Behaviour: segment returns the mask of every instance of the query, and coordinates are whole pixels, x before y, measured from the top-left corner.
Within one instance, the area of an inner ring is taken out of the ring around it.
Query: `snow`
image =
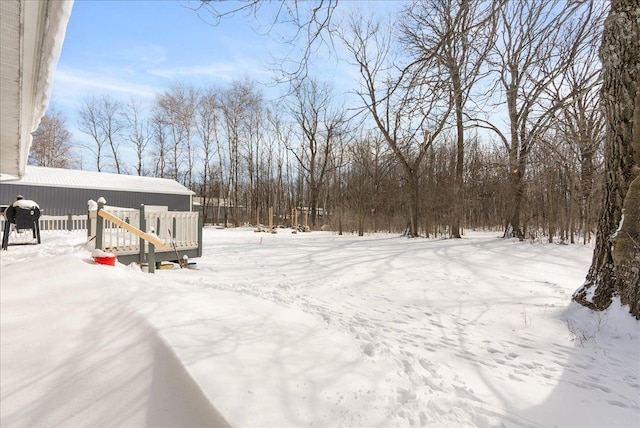
[[[26,209],[39,208],[39,206],[35,201],[24,199],[20,199],[13,202],[12,206],[21,208]]]
[[[112,257],[116,257],[115,254],[108,252],[105,251],[101,249],[94,249],[91,251],[91,255],[93,258],[100,257],[106,257],[110,258]]]
[[[96,189],[120,191],[124,190],[132,192],[159,193],[177,195],[193,195],[193,192],[181,184],[174,180],[162,178],[79,170],[46,167],[27,165],[23,177],[19,180],[11,182],[9,180],[6,184],[13,185],[47,187],[60,187],[78,189]]]
[[[640,324],[617,301],[607,312],[595,313],[570,302],[571,296],[587,272],[593,248],[588,246],[522,243],[498,238],[498,233],[468,232],[462,240],[409,239],[392,235],[338,236],[329,232],[297,233],[281,228],[278,234],[208,228],[204,230],[204,257],[196,259],[198,269],[157,270],[155,274],[143,273],[138,266],[107,266],[94,264],[83,232],[43,232],[42,244],[13,246],[0,254],[1,291],[0,326],[0,425],[16,427],[49,426],[98,426],[371,427],[463,427],[640,426]]]

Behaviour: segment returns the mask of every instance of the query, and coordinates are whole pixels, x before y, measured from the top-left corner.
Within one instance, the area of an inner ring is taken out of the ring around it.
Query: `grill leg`
[[[35,222],[34,225],[34,231],[33,229],[34,234],[34,238],[37,238],[37,243],[40,244],[41,244],[41,238],[40,233],[39,222]]]
[[[11,225],[9,221],[5,221],[3,231],[2,246],[2,250],[7,250],[8,248],[8,241],[10,230],[10,225]]]

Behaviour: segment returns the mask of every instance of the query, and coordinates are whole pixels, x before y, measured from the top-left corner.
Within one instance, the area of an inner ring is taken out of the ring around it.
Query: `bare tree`
[[[500,10],[500,23],[499,36],[491,57],[491,64],[498,77],[498,85],[502,90],[507,108],[509,131],[506,135],[496,125],[482,123],[495,131],[502,141],[509,156],[508,174],[510,186],[510,207],[505,224],[505,236],[525,237],[520,217],[525,193],[525,176],[529,156],[534,145],[547,130],[554,116],[569,100],[574,94],[566,94],[560,98],[550,95],[550,87],[563,85],[567,68],[578,57],[582,50],[588,48],[597,34],[602,14],[601,4],[594,0],[557,0],[540,2],[510,0]]]
[[[294,194],[294,188],[291,163],[291,154],[287,147],[292,139],[294,134],[292,123],[284,120],[282,111],[277,108],[270,108],[267,112],[267,116],[273,141],[272,145],[276,149],[274,170],[275,176],[275,199],[277,211],[282,218],[286,218],[288,214],[296,207],[296,197]]]
[[[153,176],[163,178],[169,177],[168,163],[169,150],[167,132],[164,117],[160,112],[156,111],[151,119],[152,140],[154,151],[154,163]]]
[[[92,144],[87,145],[83,145],[83,147],[89,150],[95,157],[95,165],[98,172],[102,171],[104,160],[104,151],[106,143],[106,138],[101,131],[100,122],[101,121],[100,116],[98,101],[94,96],[83,100],[79,113],[79,129],[86,134],[90,136],[92,140]]]
[[[246,105],[246,111],[243,123],[243,133],[244,135],[242,145],[243,156],[246,162],[248,179],[248,188],[245,194],[246,206],[251,208],[248,214],[251,218],[256,218],[262,206],[262,212],[267,212],[268,206],[265,206],[260,193],[265,177],[263,176],[264,170],[264,166],[268,159],[268,154],[263,150],[265,146],[265,115],[262,94],[254,87],[252,101]]]
[[[201,181],[204,212],[204,221],[207,222],[208,218],[208,212],[206,208],[213,195],[211,187],[214,178],[212,173],[213,167],[214,157],[218,143],[218,139],[220,116],[220,105],[218,99],[218,90],[214,88],[209,88],[202,93],[199,99],[196,110],[195,125],[196,130],[200,138],[202,154],[201,160],[202,164],[202,179]]]
[[[85,99],[82,104],[79,114],[81,131],[89,135],[92,139],[93,144],[86,147],[95,155],[96,161],[96,167],[98,171],[102,171],[105,166],[103,162],[106,159],[111,159],[114,171],[119,174],[125,172],[125,167],[121,150],[123,123],[122,117],[123,109],[121,103],[110,96],[105,95],[100,97],[90,97]]]
[[[75,164],[72,153],[71,134],[66,125],[66,121],[61,112],[52,108],[47,113],[42,119],[38,128],[33,135],[33,142],[29,154],[28,161],[30,165],[59,168],[72,168]]]
[[[606,128],[605,159],[607,171],[602,209],[596,237],[596,245],[591,266],[584,285],[573,295],[574,300],[595,310],[603,310],[610,306],[614,297],[619,296],[622,304],[628,304],[633,315],[640,320],[640,220],[640,22],[638,14],[640,6],[637,0],[613,0],[605,25],[600,54],[603,66],[603,82],[601,98],[605,114]]]
[[[383,180],[388,176],[393,167],[393,155],[386,146],[386,144],[379,131],[375,129],[355,140],[347,149],[347,155],[350,161],[345,177],[346,191],[349,205],[357,219],[358,236],[363,236],[366,228],[366,219],[370,219],[369,228],[374,231],[378,231],[378,224],[376,220],[390,193],[385,189]]]
[[[173,179],[191,187],[192,183],[193,159],[193,133],[196,98],[196,92],[194,88],[178,83],[173,85],[170,89],[156,96],[154,107],[155,113],[162,121],[168,132],[171,144],[169,160],[170,164],[170,174]],[[186,168],[183,166],[186,161]]]
[[[187,167],[186,167],[184,183],[190,189],[193,185],[194,162],[196,146],[193,140],[195,121],[196,107],[198,100],[198,95],[196,89],[192,87],[182,89],[184,90],[180,94],[183,106],[179,117],[181,125],[184,130],[184,137],[185,146]]]
[[[255,83],[246,79],[234,81],[229,89],[222,92],[220,101],[222,113],[223,132],[228,144],[228,174],[226,196],[227,200],[231,202],[234,216],[233,220],[236,227],[240,224],[240,213],[241,197],[240,188],[242,155],[240,151],[248,141],[247,126],[251,116],[251,110],[257,105],[262,103],[262,98],[255,87]]]
[[[294,88],[294,93],[290,106],[290,111],[295,123],[300,129],[300,146],[295,146],[289,142],[287,147],[296,158],[301,169],[308,189],[308,206],[311,218],[311,226],[316,227],[319,204],[320,194],[336,164],[333,158],[343,137],[346,124],[344,112],[334,104],[334,100],[329,86],[313,80],[308,80]]]
[[[490,229],[494,227],[501,227],[501,215],[504,210],[506,199],[506,193],[503,189],[504,183],[503,165],[505,164],[505,153],[501,148],[476,139],[471,140],[467,151],[465,173],[465,193],[467,200],[467,219],[471,227]]]
[[[122,139],[121,133],[124,126],[122,119],[123,108],[120,102],[109,96],[103,96],[100,100],[100,121],[99,123],[106,141],[111,151],[111,156],[116,174],[124,173],[126,169],[122,157],[121,143]]]
[[[440,74],[416,75],[411,73],[411,68],[397,68],[388,54],[399,49],[393,45],[391,29],[373,21],[354,16],[351,20],[350,35],[344,38],[346,46],[359,70],[361,81],[361,88],[357,92],[364,105],[364,111],[369,115],[379,130],[401,166],[408,190],[409,206],[408,228],[410,236],[415,237],[419,236],[420,212],[420,181],[421,167],[428,150],[444,128],[453,104]]]
[[[146,175],[144,160],[147,147],[151,139],[148,123],[143,116],[143,108],[141,102],[132,97],[127,105],[123,109],[123,116],[128,125],[128,134],[127,139],[135,149],[136,157],[136,173],[140,176]]]
[[[599,162],[599,156],[604,138],[604,117],[600,108],[599,97],[601,78],[600,65],[597,59],[597,49],[594,43],[594,48],[587,52],[584,58],[571,64],[565,75],[567,79],[564,88],[558,88],[559,92],[565,91],[571,94],[567,105],[560,110],[552,127],[557,128],[562,135],[564,144],[568,145],[573,157],[577,159],[576,166],[580,176],[576,178],[579,215],[579,228],[585,244],[590,241],[592,225],[594,221],[593,211],[597,180],[597,166]]]
[[[473,86],[483,75],[481,70],[495,41],[498,11],[502,1],[468,0],[454,2],[447,0],[414,1],[406,10],[402,21],[401,30],[410,52],[415,58],[412,67],[419,73],[432,74],[434,69],[443,72],[447,77],[447,82],[453,95],[456,131],[456,152],[455,177],[452,196],[453,208],[450,234],[455,238],[461,238],[460,222],[463,199],[463,175],[465,143],[464,118],[465,108]]]

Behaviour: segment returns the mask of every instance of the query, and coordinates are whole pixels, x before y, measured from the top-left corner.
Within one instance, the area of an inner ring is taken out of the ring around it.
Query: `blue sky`
[[[259,24],[243,16],[238,16],[223,21],[217,26],[212,26],[210,15],[189,9],[198,2],[166,0],[75,0],[56,73],[52,94],[51,104],[71,119],[82,99],[90,95],[108,94],[125,102],[131,96],[149,102],[154,94],[167,90],[173,82],[224,86],[233,80],[248,77],[264,85],[273,83],[273,74],[270,67],[274,60],[296,52],[296,48],[274,41],[277,32],[286,31],[286,26],[277,26],[268,37],[257,33],[266,31]],[[321,53],[318,59],[320,79],[334,82],[346,88],[353,84],[348,65]],[[263,25],[268,24],[278,4],[266,2],[261,11]],[[351,8],[367,6],[367,2],[344,2],[339,5],[340,14]],[[378,9],[401,4],[397,2],[376,2]],[[268,98],[277,96],[278,90],[264,86]]]
[[[196,12],[187,8],[188,3],[168,0],[157,1],[135,0],[131,1],[75,0],[56,73],[52,95],[52,103],[63,111],[77,107],[78,100],[88,95],[110,94],[117,98],[152,98],[154,94],[168,88],[172,82],[179,81],[201,84],[210,83],[224,85],[233,79],[247,76],[266,83],[270,80],[266,51],[279,52],[284,48],[253,32],[248,21],[238,18],[213,26],[203,21]]]

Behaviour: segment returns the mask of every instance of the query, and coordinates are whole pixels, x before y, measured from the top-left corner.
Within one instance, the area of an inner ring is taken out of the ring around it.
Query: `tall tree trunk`
[[[461,215],[463,208],[463,178],[464,156],[464,134],[462,89],[459,75],[456,73],[452,73],[452,81],[454,90],[455,102],[456,124],[457,134],[456,161],[454,185],[453,198],[453,213],[451,225],[451,238],[461,238],[460,223]]]
[[[314,188],[310,192],[310,209],[311,225],[312,229],[316,228],[317,217],[318,205],[319,205],[318,201],[319,199],[318,190]]]
[[[521,206],[524,195],[524,183],[523,179],[526,166],[526,156],[527,148],[523,146],[526,142],[520,133],[518,127],[518,87],[514,84],[510,84],[507,93],[507,104],[510,121],[509,161],[508,181],[509,189],[509,208],[506,221],[504,236],[505,238],[516,237],[523,238],[523,234],[520,222],[520,216]]]
[[[591,233],[592,217],[591,213],[592,207],[592,202],[594,167],[594,163],[593,158],[595,154],[593,150],[585,150],[581,152],[582,159],[581,163],[580,184],[579,182],[581,196],[580,207],[580,219],[581,229],[583,233],[583,243],[586,244],[591,241]]]
[[[420,201],[419,188],[419,178],[416,171],[412,169],[411,174],[408,178],[408,182],[410,195],[410,237],[418,237],[419,233],[418,228],[420,215],[419,210]]]
[[[504,236],[505,238],[516,237],[523,241],[524,235],[520,218],[523,199],[525,194],[524,169],[526,165],[526,161],[519,159],[512,163],[512,169],[509,175],[510,197],[511,198],[509,202],[510,206]]]
[[[603,206],[596,237],[596,245],[591,266],[584,285],[574,293],[574,301],[596,310],[603,310],[610,306],[614,297],[619,296],[622,304],[628,304],[633,315],[640,320],[640,215],[640,97],[638,81],[640,77],[640,0],[612,0],[610,13],[606,21],[600,53],[603,65],[603,83],[601,98],[605,113],[607,129],[605,150],[606,176]]]

